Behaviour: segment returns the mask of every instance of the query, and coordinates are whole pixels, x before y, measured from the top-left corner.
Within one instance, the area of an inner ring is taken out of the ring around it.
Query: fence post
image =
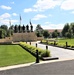
[[[37,44],[36,42],[36,46],[37,48]]]
[[[56,41],[54,41],[54,47],[56,45]]]
[[[39,54],[37,49],[36,52],[36,63],[39,63]]]
[[[46,44],[46,50],[48,50],[48,46]]]
[[[42,39],[41,42],[42,44]]]
[[[66,49],[68,45],[68,44],[66,41]]]
[[[31,46],[31,41],[30,44]]]

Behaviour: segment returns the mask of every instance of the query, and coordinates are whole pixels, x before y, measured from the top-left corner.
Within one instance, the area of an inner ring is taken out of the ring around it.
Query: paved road
[[[74,59],[74,51],[72,50],[65,49],[56,47],[50,46],[48,46],[49,51],[50,50],[52,58],[53,57],[59,57],[59,60],[64,59]],[[38,42],[38,47],[41,48],[46,49],[46,45],[40,44]],[[35,43],[33,43],[31,44],[35,46]]]
[[[74,60],[70,60],[68,61],[54,62],[52,63],[40,64],[35,65],[35,64],[25,67],[16,69],[9,70],[3,71],[0,72],[0,75],[74,75]]]

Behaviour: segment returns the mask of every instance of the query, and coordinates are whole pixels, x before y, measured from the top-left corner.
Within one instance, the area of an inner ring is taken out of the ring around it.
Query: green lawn
[[[68,45],[70,45],[74,46],[74,39],[59,39],[58,44],[66,44],[67,41]]]
[[[18,45],[0,45],[0,67],[5,66],[13,65],[17,64],[21,64],[26,63],[35,62],[35,57],[33,56],[25,50]]]
[[[68,44],[68,46],[73,47],[74,47],[74,39],[61,38],[60,40],[59,38],[57,42],[56,42],[58,46],[66,46],[66,41]],[[49,46],[51,44],[54,44],[54,41],[50,42],[52,41],[48,42]],[[47,40],[42,40],[43,43],[47,44],[46,41]]]

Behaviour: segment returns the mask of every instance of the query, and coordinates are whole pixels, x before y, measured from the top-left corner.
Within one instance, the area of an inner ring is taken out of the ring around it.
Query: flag
[[[22,19],[20,14],[20,16],[20,24],[21,26],[21,21]]]
[[[20,14],[20,16],[20,22],[22,19]]]
[[[32,25],[31,20],[30,21],[30,25]]]

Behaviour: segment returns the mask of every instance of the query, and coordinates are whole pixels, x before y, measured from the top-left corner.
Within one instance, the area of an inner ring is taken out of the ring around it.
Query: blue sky
[[[69,23],[74,22],[74,16],[73,18],[74,14],[74,0],[5,0],[7,1],[3,0],[0,0],[0,25],[5,24],[9,26],[9,20],[11,20],[11,24],[16,25],[14,24],[18,24],[19,26],[20,22],[19,23],[20,19],[20,14],[22,19],[21,21],[21,25],[25,24],[24,25],[30,24],[29,23],[30,21],[30,19],[33,25],[35,30],[36,25],[39,24],[40,24],[43,29],[62,29],[66,23]]]

